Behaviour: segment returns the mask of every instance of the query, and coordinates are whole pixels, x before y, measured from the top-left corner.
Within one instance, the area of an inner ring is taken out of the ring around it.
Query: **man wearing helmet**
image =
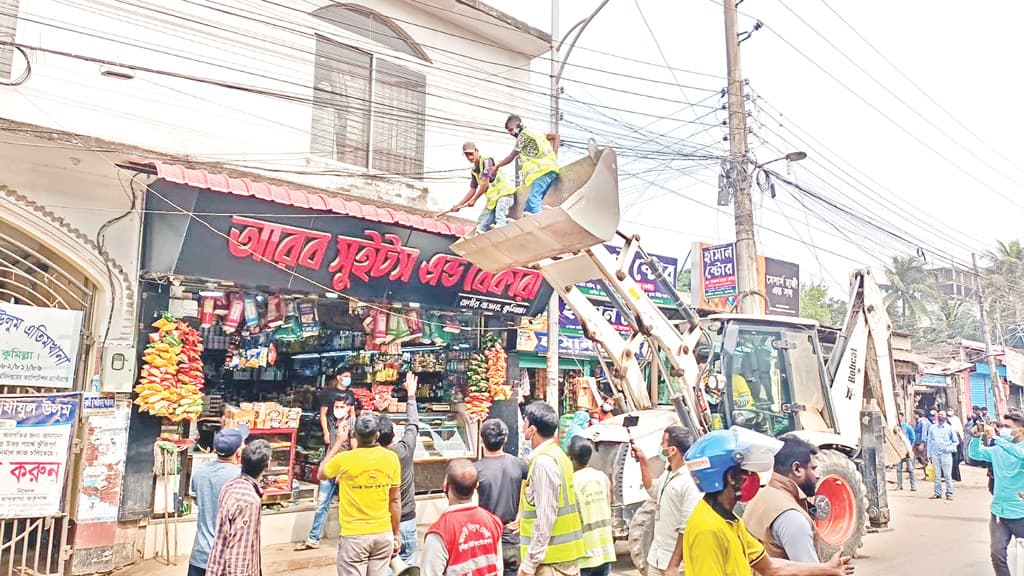
[[[759,475],[771,472],[774,466],[774,457],[783,445],[779,440],[739,427],[714,431],[699,439],[686,453],[687,466],[697,485],[705,495],[689,519],[684,536],[683,555],[686,576],[752,576],[755,570],[760,576],[839,576],[855,572],[848,559],[838,553],[826,564],[801,564],[769,556],[761,543],[749,533],[743,522],[732,512],[737,503],[750,501],[760,487]]]

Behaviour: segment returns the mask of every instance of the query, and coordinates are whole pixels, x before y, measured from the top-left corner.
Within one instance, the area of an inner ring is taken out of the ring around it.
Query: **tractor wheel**
[[[658,504],[653,500],[648,500],[635,512],[629,524],[628,543],[631,560],[635,568],[642,574],[647,574],[647,554],[652,545],[654,532],[654,523]]]
[[[866,489],[863,483],[862,476],[853,461],[842,453],[832,450],[822,450],[817,457],[819,482],[814,501],[817,512],[815,522],[817,530],[816,547],[820,559],[827,562],[838,550],[853,558],[861,546],[868,522]]]

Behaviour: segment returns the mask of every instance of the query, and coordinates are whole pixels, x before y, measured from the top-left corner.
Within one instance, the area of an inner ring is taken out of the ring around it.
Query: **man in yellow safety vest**
[[[569,441],[568,454],[574,467],[573,480],[581,517],[585,555],[578,562],[582,576],[609,576],[611,565],[616,559],[611,520],[611,508],[612,498],[611,481],[605,473],[588,465],[595,448],[590,440],[579,436],[575,436]]]
[[[477,221],[477,231],[481,233],[506,225],[508,212],[514,202],[515,186],[504,178],[492,158],[482,156],[473,142],[466,142],[463,146],[463,154],[472,165],[470,188],[462,200],[446,212],[456,212],[463,208],[473,206],[482,195],[486,198],[486,203]]]
[[[505,128],[516,140],[515,149],[496,166],[500,168],[513,162],[517,156],[521,159],[522,184],[530,189],[530,193],[523,213],[532,214],[540,212],[543,199],[559,177],[559,167],[557,157],[557,151],[560,146],[560,137],[553,133],[543,134],[535,132],[523,126],[522,119],[517,115],[512,114],[506,119]]]
[[[527,576],[574,576],[579,574],[578,560],[584,556],[584,546],[582,528],[573,480],[573,470],[569,459],[554,439],[560,422],[555,411],[549,404],[535,401],[526,407],[524,417],[524,436],[531,446],[528,476],[521,495],[520,541],[522,557],[519,574]]]

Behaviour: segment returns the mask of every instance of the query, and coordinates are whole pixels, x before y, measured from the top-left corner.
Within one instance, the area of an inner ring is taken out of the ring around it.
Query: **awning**
[[[221,173],[216,173],[158,161],[131,162],[132,167],[144,169],[167,181],[203,189],[246,197],[252,197],[279,204],[334,213],[387,224],[394,224],[443,235],[461,237],[469,231],[469,227],[391,208],[382,207],[324,194],[313,194],[283,186],[246,178],[237,178]]]
[[[939,363],[936,360],[920,354],[911,351],[895,349],[893,351],[893,356],[894,360],[899,361],[917,364],[923,368],[929,366]]]

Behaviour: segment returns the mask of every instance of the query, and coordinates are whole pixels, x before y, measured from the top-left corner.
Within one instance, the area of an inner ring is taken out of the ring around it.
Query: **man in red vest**
[[[455,459],[447,466],[444,487],[450,506],[431,527],[425,537],[420,572],[422,576],[499,576],[503,571],[501,543],[504,523],[494,515],[473,503],[473,496],[477,486],[478,478],[475,466],[467,459]]]

